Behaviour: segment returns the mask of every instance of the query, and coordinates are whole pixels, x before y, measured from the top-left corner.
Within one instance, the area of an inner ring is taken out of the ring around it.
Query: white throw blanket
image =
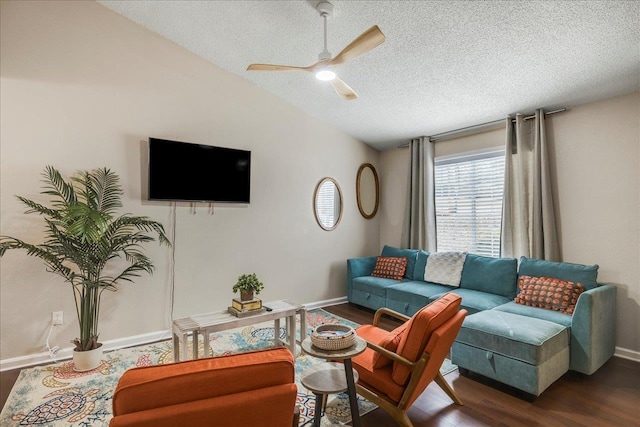
[[[428,255],[424,277],[424,281],[435,283],[457,287],[459,287],[461,278],[462,271],[466,257],[467,252],[443,252],[439,253],[432,253]]]

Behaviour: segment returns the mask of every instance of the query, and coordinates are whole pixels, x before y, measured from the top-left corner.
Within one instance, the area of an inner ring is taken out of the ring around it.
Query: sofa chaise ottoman
[[[537,396],[569,370],[570,357],[569,346],[569,331],[567,327],[548,321],[495,310],[487,310],[469,317],[462,327],[454,343],[451,351],[453,363],[457,363],[462,370],[472,371]]]

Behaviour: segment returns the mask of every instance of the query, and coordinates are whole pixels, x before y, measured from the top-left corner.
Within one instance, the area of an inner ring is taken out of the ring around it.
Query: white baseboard
[[[0,372],[15,369],[27,367],[40,364],[71,359],[73,354],[73,347],[67,347],[58,351],[53,360],[48,352],[44,352],[30,355],[0,360]],[[171,334],[170,330],[165,330],[107,341],[103,343],[103,351],[108,352],[116,349],[146,344],[153,342],[170,338]]]
[[[348,297],[345,296],[341,297],[328,300],[320,301],[311,303],[303,304],[307,310],[309,310],[319,308],[345,303],[347,302],[347,298]]]
[[[640,362],[640,352],[627,349],[619,347],[616,347],[615,350],[614,356],[638,362]]]
[[[32,366],[40,364],[71,359],[73,354],[73,347],[68,347],[58,351],[56,355],[55,360],[51,359],[49,353],[45,352],[12,358],[0,360],[0,372],[4,371]],[[105,352],[111,351],[116,349],[146,344],[157,341],[171,338],[171,330],[158,331],[145,334],[122,338],[109,341],[103,343],[103,348]],[[305,308],[309,310],[348,302],[346,296],[343,297],[304,304]]]
[[[106,352],[122,348],[146,344],[157,341],[171,338],[171,330],[164,330],[112,340],[103,343],[104,351]],[[40,364],[53,362],[48,352],[44,352],[35,354],[0,360],[0,372],[15,369],[27,367]],[[347,302],[346,296],[337,298],[304,304],[305,308],[309,310],[345,303]],[[614,355],[623,358],[638,362],[640,362],[640,352],[618,347],[616,347]],[[69,347],[60,350],[56,355],[55,361],[71,359],[73,352],[73,347]]]

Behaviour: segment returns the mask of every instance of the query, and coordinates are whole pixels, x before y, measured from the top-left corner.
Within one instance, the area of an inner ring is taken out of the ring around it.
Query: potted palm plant
[[[244,274],[238,277],[237,283],[233,287],[233,293],[240,291],[241,299],[243,301],[251,301],[254,297],[254,292],[257,296],[264,287],[263,283],[258,280],[257,276],[254,272],[253,274]]]
[[[170,245],[161,224],[148,218],[126,214],[116,217],[116,211],[122,206],[121,197],[123,193],[117,174],[105,168],[78,172],[66,182],[59,171],[48,165],[43,174],[45,184],[42,193],[51,197],[51,206],[46,206],[22,197],[17,198],[29,208],[26,213],[36,213],[42,215],[46,224],[44,244],[32,244],[13,237],[0,236],[0,257],[9,249],[25,249],[28,255],[43,259],[48,271],[63,277],[72,287],[80,330],[80,336],[74,340],[74,368],[79,371],[94,369],[99,365],[102,353],[101,345],[98,341],[98,325],[101,297],[105,290],[115,291],[117,284],[123,281],[130,281],[144,272],[152,274],[154,266],[151,261],[142,251],[141,244],[156,240],[149,233],[156,233],[160,243]]]

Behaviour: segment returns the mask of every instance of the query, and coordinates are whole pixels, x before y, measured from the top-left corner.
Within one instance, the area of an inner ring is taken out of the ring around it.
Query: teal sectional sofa
[[[537,396],[568,370],[592,374],[612,356],[615,350],[616,287],[596,282],[598,266],[553,262],[522,257],[519,264],[515,258],[491,258],[468,253],[465,259],[459,288],[424,281],[424,275],[429,255],[426,251],[385,246],[380,255],[384,257],[407,257],[407,267],[402,281],[371,276],[378,257],[355,258],[347,260],[347,301],[375,310],[386,307],[409,316],[449,291],[462,296],[462,307],[469,313],[451,351],[452,362],[465,370],[479,373]],[[580,295],[572,316],[551,310],[519,304],[513,301],[518,292],[518,280],[519,276],[550,277],[582,284],[586,290]]]

